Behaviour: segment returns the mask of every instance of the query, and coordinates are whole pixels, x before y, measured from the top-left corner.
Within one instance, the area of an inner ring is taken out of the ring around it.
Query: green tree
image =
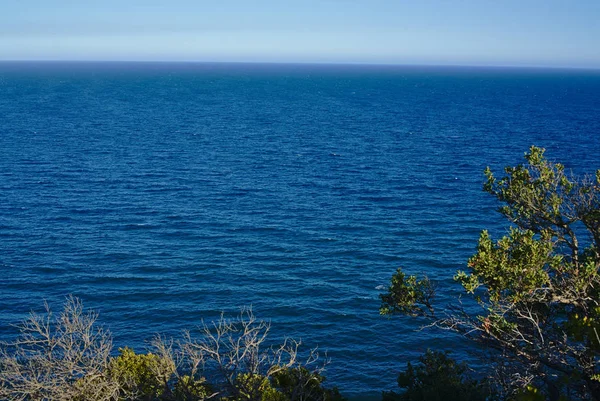
[[[169,382],[176,372],[176,367],[171,358],[162,358],[158,355],[152,353],[142,354],[136,354],[133,349],[127,347],[119,349],[119,355],[111,360],[108,369],[108,375],[121,384],[121,400],[130,400],[151,401],[162,398],[161,396],[170,394]]]
[[[383,394],[383,401],[443,401],[447,400],[460,401],[486,401],[491,394],[485,381],[474,380],[468,377],[466,364],[457,363],[445,353],[428,350],[424,355],[419,358],[419,365],[413,366],[409,361],[406,371],[400,373],[398,377],[398,386],[405,390],[401,393],[387,392]]]
[[[600,400],[600,297],[600,169],[591,177],[573,177],[566,173],[563,165],[549,161],[544,157],[544,149],[532,147],[525,157],[526,163],[506,168],[503,178],[498,178],[487,168],[484,190],[497,198],[502,204],[499,210],[512,224],[509,233],[495,242],[486,230],[481,233],[476,254],[468,261],[467,270],[457,272],[455,278],[480,306],[479,312],[454,305],[437,314],[432,305],[435,294],[429,280],[405,275],[400,269],[394,276],[387,293],[382,295],[381,314],[398,313],[426,317],[439,327],[454,330],[496,352],[502,358],[496,373],[496,382],[507,398],[524,397],[524,392],[543,394],[547,399],[556,400],[563,398]]]

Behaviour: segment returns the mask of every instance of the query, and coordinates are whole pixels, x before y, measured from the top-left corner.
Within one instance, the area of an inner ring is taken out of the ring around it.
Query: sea
[[[32,311],[43,313],[45,301],[57,313],[68,295],[74,295],[99,314],[98,323],[113,332],[115,348],[127,345],[142,353],[156,334],[179,339],[184,331],[250,307],[257,317],[271,322],[270,342],[277,343],[289,337],[302,341],[303,352],[318,346],[328,383],[349,397],[376,397],[381,391],[395,389],[397,374],[428,349],[453,351],[451,355],[479,367],[476,347],[453,333],[421,327],[428,322],[401,316],[379,316],[380,298],[396,268],[431,277],[438,289],[437,304],[442,311],[463,293],[452,277],[474,253],[479,233],[486,228],[498,239],[510,226],[497,211],[499,203],[482,189],[486,165],[501,176],[505,166],[524,162],[523,155],[533,145],[544,147],[548,158],[563,163],[572,174],[582,175],[600,169],[600,70],[518,68],[280,64],[47,62],[1,62],[0,67],[0,341],[14,340],[19,330],[14,326]]]

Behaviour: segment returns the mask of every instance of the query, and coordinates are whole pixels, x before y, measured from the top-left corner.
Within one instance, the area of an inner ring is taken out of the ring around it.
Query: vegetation
[[[481,233],[476,253],[468,262],[468,270],[457,272],[455,279],[477,304],[477,308],[465,307],[461,302],[438,313],[433,307],[435,292],[429,279],[405,275],[400,269],[394,276],[387,293],[382,295],[381,314],[403,314],[428,319],[433,326],[455,331],[482,345],[482,349],[496,360],[493,382],[497,397],[504,399],[600,399],[600,293],[600,170],[592,177],[575,178],[568,175],[563,165],[548,161],[544,156],[544,149],[532,147],[525,157],[527,163],[505,169],[505,177],[497,178],[488,168],[485,172],[487,180],[483,188],[503,204],[499,210],[513,225],[508,234],[495,242],[486,230]],[[425,367],[419,370],[409,367],[409,371],[398,380],[425,383],[419,378],[428,377],[428,359],[437,357],[429,353],[422,362]],[[447,369],[444,379],[456,384],[461,372]],[[413,383],[406,388],[407,399],[426,399],[412,396],[420,388]],[[438,364],[447,367],[447,362],[438,354]]]
[[[13,343],[5,344],[0,348],[0,399],[13,400],[82,400],[86,399],[103,400],[116,399],[120,388],[119,383],[109,376],[106,371],[109,363],[112,346],[110,333],[95,325],[97,315],[91,312],[85,312],[81,303],[76,298],[69,298],[61,314],[55,317],[47,304],[45,315],[31,314],[29,318],[20,325],[21,336]]]
[[[384,392],[382,401],[443,401],[447,400],[460,401],[484,401],[490,398],[492,394],[486,381],[479,381],[468,377],[466,364],[460,364],[449,357],[447,353],[428,350],[424,355],[419,358],[419,364],[415,366],[408,362],[406,371],[399,374],[398,381],[398,386],[404,390],[400,393],[390,392]]]
[[[61,314],[55,317],[47,306],[45,315],[32,314],[20,327],[21,334],[15,342],[2,344],[0,348],[0,399],[12,401],[38,400],[69,401],[195,401],[199,400],[248,401],[343,401],[337,390],[324,388],[322,372],[326,363],[320,363],[316,350],[312,350],[306,360],[299,360],[299,342],[288,340],[279,346],[269,347],[264,346],[270,327],[268,323],[257,320],[250,310],[245,310],[235,319],[222,318],[210,325],[202,323],[198,337],[187,333],[182,341],[176,343],[157,337],[152,342],[152,352],[137,355],[131,348],[119,349],[119,356],[111,356],[112,342],[110,334],[96,324],[97,314],[86,312],[78,299],[69,297]]]
[[[547,161],[543,149],[532,147],[525,157],[526,163],[505,169],[505,176],[499,179],[487,168],[484,189],[503,203],[499,211],[513,224],[506,236],[494,241],[486,230],[481,233],[476,254],[468,260],[467,271],[458,271],[454,278],[472,299],[472,304],[459,302],[439,311],[435,304],[435,287],[427,277],[408,276],[400,268],[393,276],[387,293],[381,295],[381,314],[401,314],[426,320],[430,326],[454,331],[481,345],[480,349],[493,368],[487,377],[474,379],[465,364],[456,362],[446,353],[429,351],[398,376],[400,391],[383,393],[383,401],[490,400],[600,400],[600,170],[592,177],[572,177],[567,174],[563,165]],[[323,371],[327,361],[320,363],[317,351],[312,349],[304,361],[299,358],[300,343],[289,339],[277,346],[265,347],[270,324],[256,319],[251,310],[245,310],[235,319],[222,318],[210,324],[201,323],[197,334],[187,333],[177,342],[158,337],[151,342],[151,352],[138,354],[131,348],[123,348],[114,356],[111,334],[96,324],[97,314],[85,311],[79,299],[69,297],[60,315],[55,316],[47,305],[45,315],[32,314],[20,326],[20,336],[13,342],[0,345],[0,399],[12,401],[195,401],[199,400],[246,401],[337,401],[343,399],[337,390],[324,387]]]

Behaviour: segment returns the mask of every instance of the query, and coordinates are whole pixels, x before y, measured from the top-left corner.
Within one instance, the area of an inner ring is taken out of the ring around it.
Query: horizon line
[[[140,64],[238,64],[261,65],[286,65],[353,66],[412,67],[439,67],[462,68],[496,68],[521,69],[574,70],[600,71],[600,66],[596,67],[592,66],[567,66],[559,65],[527,64],[523,65],[515,64],[460,64],[428,63],[361,62],[311,61],[282,61],[230,60],[226,61],[212,60],[142,60],[138,59],[124,60],[92,59],[0,59],[0,63],[79,63],[83,64],[98,63],[125,64],[125,63]]]

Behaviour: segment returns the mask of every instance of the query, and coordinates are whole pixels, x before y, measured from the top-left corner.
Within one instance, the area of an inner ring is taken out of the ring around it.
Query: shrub
[[[19,325],[20,334],[16,341],[2,344],[0,348],[0,399],[13,400],[51,400],[56,401],[79,400],[92,400],[105,401],[114,400],[120,389],[119,383],[106,374],[112,348],[112,339],[111,334],[95,324],[98,316],[94,313],[85,311],[81,302],[73,297],[69,296],[60,315],[55,316],[47,305],[45,315],[33,313]]]
[[[389,392],[383,394],[383,401],[443,401],[447,400],[460,401],[485,401],[491,397],[491,393],[485,381],[480,381],[469,378],[467,374],[467,366],[463,363],[458,363],[445,353],[428,350],[424,355],[419,358],[419,364],[415,366],[408,362],[406,371],[400,373],[398,377],[398,386],[405,390],[401,393]]]
[[[136,354],[133,349],[126,347],[119,349],[120,355],[111,360],[108,367],[107,374],[113,379],[119,382],[121,386],[121,398],[129,400],[151,401],[170,395],[169,381],[175,372],[175,367],[170,358],[161,358],[153,353],[141,354]]]
[[[21,334],[15,342],[2,344],[0,348],[0,399],[10,401],[198,401],[205,400],[242,401],[337,401],[342,399],[337,391],[325,389],[322,385],[324,378],[321,374],[327,361],[319,364],[317,350],[312,350],[304,362],[298,358],[299,341],[287,340],[278,346],[266,347],[264,343],[270,328],[267,322],[257,320],[250,310],[245,310],[236,318],[227,320],[224,316],[211,324],[202,324],[198,339],[188,333],[175,350],[172,342],[157,336],[152,342],[152,352],[137,354],[130,347],[120,348],[118,356],[111,358],[112,340],[108,332],[95,325],[97,315],[92,312],[85,312],[82,303],[74,297],[69,297],[61,314],[55,318],[48,306],[45,315],[33,314],[20,325]],[[205,376],[211,376],[212,384],[206,381]]]

